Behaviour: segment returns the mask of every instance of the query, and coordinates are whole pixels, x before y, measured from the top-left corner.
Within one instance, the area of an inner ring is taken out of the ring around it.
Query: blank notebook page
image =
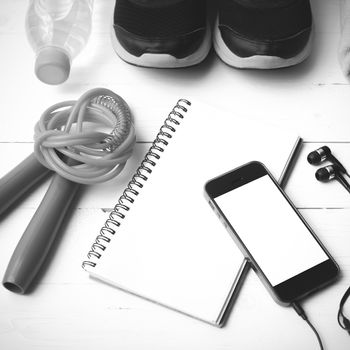
[[[270,126],[251,124],[229,112],[217,110],[198,102],[193,102],[185,116],[153,170],[119,228],[94,268],[87,268],[91,275],[125,290],[208,322],[216,324],[220,322],[243,257],[231,238],[204,198],[204,185],[207,180],[252,160],[262,161],[278,178],[297,139],[296,135]],[[235,129],[226,128],[225,120],[234,118],[237,120]]]

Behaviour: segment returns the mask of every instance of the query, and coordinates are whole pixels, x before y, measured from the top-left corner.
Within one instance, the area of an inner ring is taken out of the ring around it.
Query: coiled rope
[[[67,101],[55,104],[46,110],[42,115],[35,127],[34,142],[34,152],[39,162],[63,177],[71,181],[83,184],[92,184],[107,181],[115,177],[121,172],[132,153],[136,138],[134,126],[134,121],[127,103],[119,96],[110,90],[102,88],[97,88],[88,91],[76,101]]]

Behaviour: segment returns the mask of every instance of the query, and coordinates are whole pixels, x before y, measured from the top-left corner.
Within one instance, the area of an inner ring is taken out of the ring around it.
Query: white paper
[[[192,105],[174,134],[149,178],[140,192],[125,219],[95,267],[88,270],[92,275],[125,290],[208,322],[219,324],[243,257],[225,229],[204,198],[204,183],[210,179],[249,161],[258,160],[264,163],[274,175],[279,176],[297,139],[295,134],[269,126],[249,123],[232,113],[215,109],[201,103],[192,101]],[[231,120],[229,125],[235,125],[234,129],[228,128],[227,120]]]

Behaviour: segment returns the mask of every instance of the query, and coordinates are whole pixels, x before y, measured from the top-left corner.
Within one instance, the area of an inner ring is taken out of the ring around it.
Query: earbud
[[[330,165],[319,169],[316,171],[315,176],[317,180],[323,182],[327,182],[332,180],[335,179],[344,186],[344,187],[350,194],[350,185],[343,176],[341,168],[336,164],[332,165]]]
[[[310,164],[317,165],[327,160],[331,161],[333,163],[338,166],[340,171],[345,174],[349,175],[346,170],[345,168],[336,157],[332,155],[330,148],[328,146],[324,146],[312,152],[308,155],[307,159]]]

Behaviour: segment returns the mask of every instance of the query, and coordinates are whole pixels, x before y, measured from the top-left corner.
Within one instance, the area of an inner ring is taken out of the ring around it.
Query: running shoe
[[[117,54],[126,62],[139,66],[161,68],[175,68],[196,65],[205,59],[211,47],[211,40],[210,29],[206,17],[206,0],[116,0],[112,36],[113,47]]]
[[[309,56],[312,44],[312,14],[309,0],[220,0],[213,38],[215,51],[222,60],[229,65],[237,68],[270,69],[292,66],[301,62]]]

